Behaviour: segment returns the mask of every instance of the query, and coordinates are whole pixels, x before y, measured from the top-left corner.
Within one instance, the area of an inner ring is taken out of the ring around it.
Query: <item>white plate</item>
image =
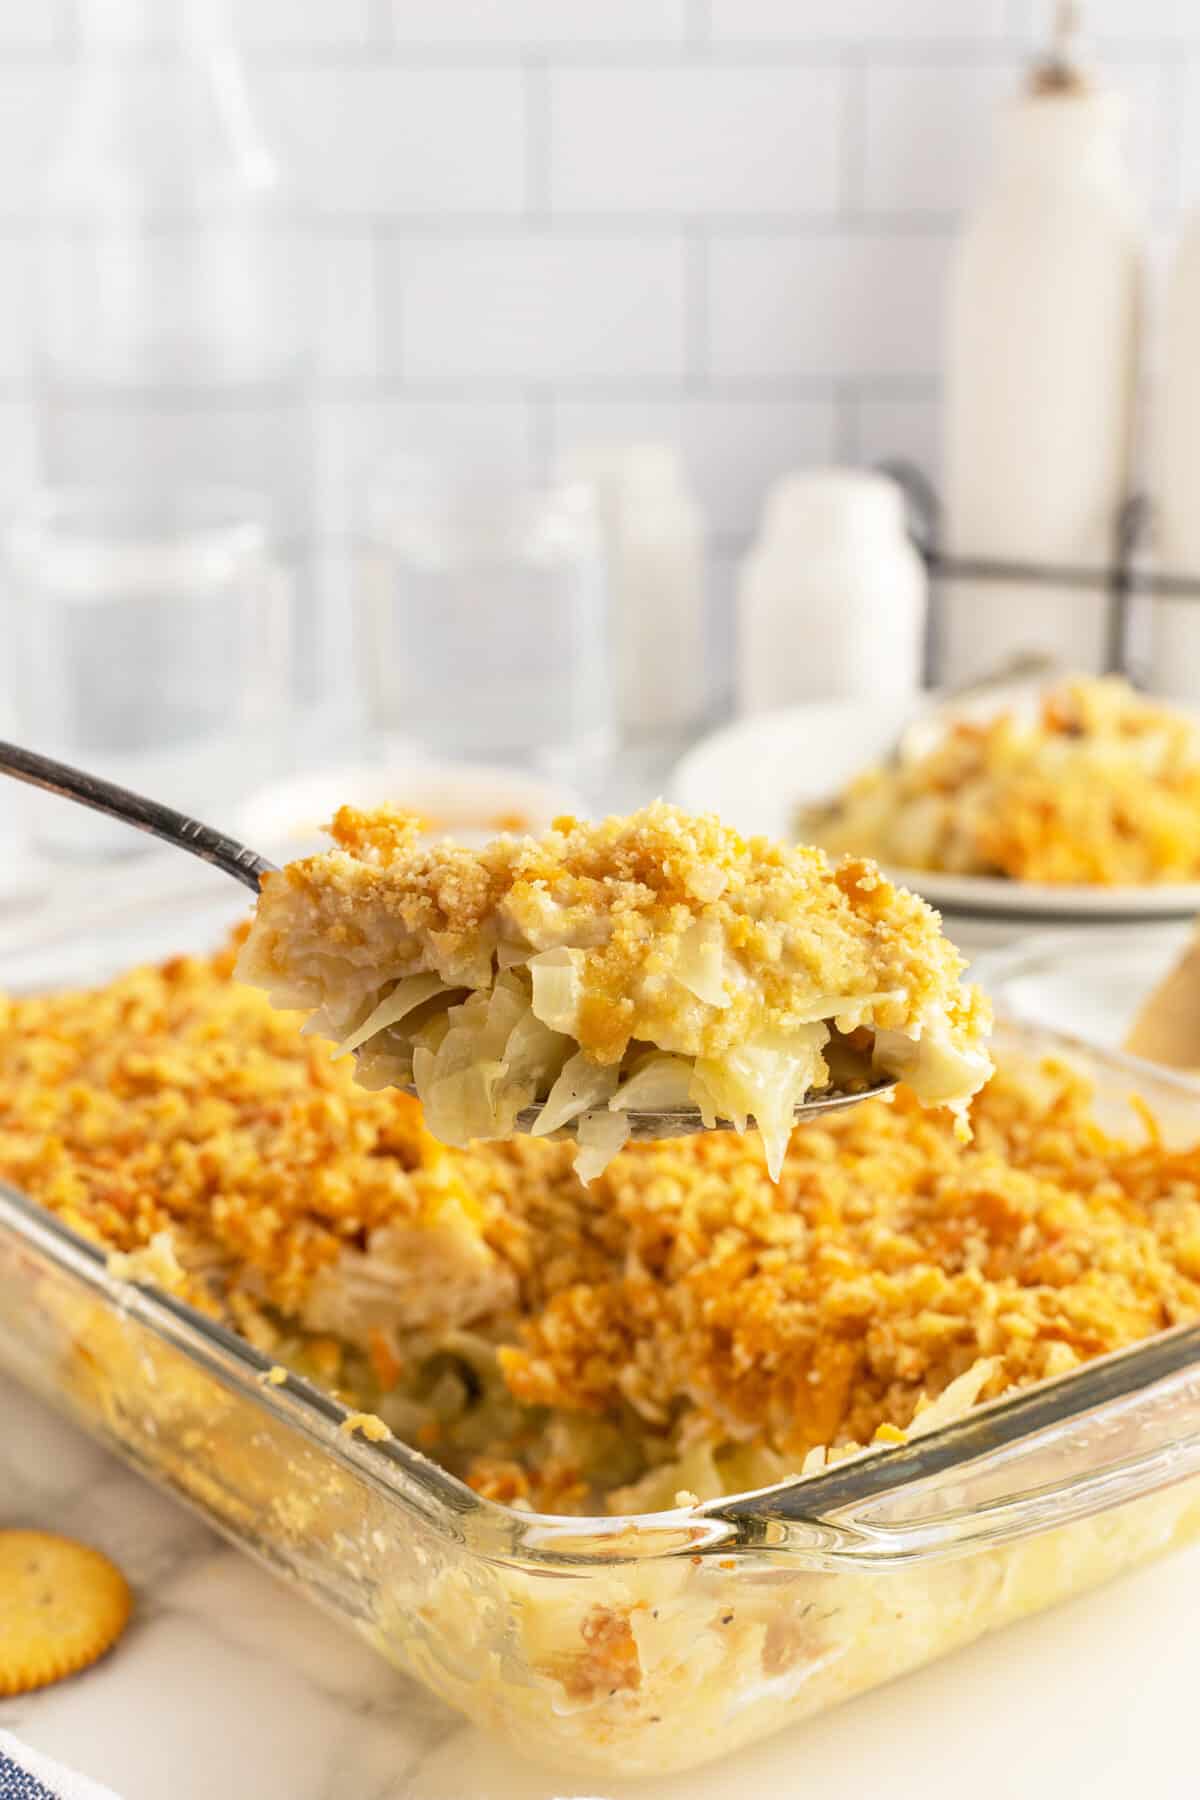
[[[367,808],[396,803],[430,820],[430,837],[453,835],[458,841],[478,846],[505,828],[501,821],[509,815],[521,819],[519,830],[536,834],[548,829],[556,815],[583,812],[583,802],[570,790],[521,770],[494,766],[415,760],[386,766],[352,765],[307,773],[274,783],[248,796],[233,818],[233,830],[246,842],[278,860],[290,860],[328,847],[323,825],[342,803]]]
[[[889,751],[914,710],[909,702],[836,701],[764,714],[732,725],[700,741],[674,768],[668,782],[668,796],[690,811],[714,811],[743,832],[793,839],[798,806],[828,797],[862,769]],[[959,915],[1037,922],[1191,917],[1200,911],[1200,882],[1104,888],[1021,882],[997,877],[951,875],[891,867],[887,872],[943,910]]]

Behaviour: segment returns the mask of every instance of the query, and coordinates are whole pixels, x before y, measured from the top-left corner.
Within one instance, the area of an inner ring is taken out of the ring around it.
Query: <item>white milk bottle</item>
[[[1154,475],[1156,479],[1156,544],[1159,569],[1169,575],[1200,580],[1200,215],[1192,214],[1178,248],[1169,279],[1165,307],[1161,383],[1156,399],[1157,439]],[[1183,701],[1200,702],[1200,593],[1195,597],[1156,596],[1149,609],[1149,683],[1154,692]]]
[[[882,475],[855,469],[833,468],[795,472],[777,481],[767,495],[759,537],[742,566],[737,599],[737,697],[739,711],[748,714],[812,700],[861,697],[882,699],[914,694],[920,685],[927,595],[925,569],[907,534],[903,493],[894,481]]]
[[[952,555],[1102,570],[1112,558],[1118,514],[1128,488],[1139,342],[1142,241],[1121,151],[1124,102],[1061,59],[1039,69],[1001,118],[995,164],[987,191],[957,244],[949,292],[944,431],[945,547]],[[955,578],[944,586],[938,677],[954,683],[982,673],[1020,652],[1042,652],[1077,670],[1101,670],[1114,658],[1115,638],[1109,598],[1102,580],[1078,586]]]
[[[634,745],[679,738],[698,727],[706,706],[706,534],[704,516],[691,490],[679,450],[667,443],[638,443],[601,448],[579,447],[564,458],[567,473],[590,484],[596,494],[608,565],[619,717],[624,742]]]

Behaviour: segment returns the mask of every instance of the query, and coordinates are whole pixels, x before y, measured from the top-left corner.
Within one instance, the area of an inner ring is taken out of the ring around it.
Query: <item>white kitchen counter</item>
[[[651,1783],[615,1783],[544,1772],[485,1737],[388,1667],[374,1653],[20,1391],[0,1390],[0,1523],[58,1529],[96,1543],[117,1559],[137,1590],[137,1611],[127,1634],[107,1659],[73,1680],[0,1704],[0,1726],[113,1787],[126,1800],[522,1800],[790,1800],[802,1791],[829,1800],[1014,1800],[1127,1800],[1136,1793],[1177,1800],[1196,1794],[1194,1667],[1200,1635],[1200,1549],[1184,1552],[1044,1617],[1012,1628],[925,1671],[712,1767]]]

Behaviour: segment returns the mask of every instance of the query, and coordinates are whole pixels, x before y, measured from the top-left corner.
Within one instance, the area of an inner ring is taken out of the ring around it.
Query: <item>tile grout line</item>
[[[405,285],[401,271],[398,279],[385,281],[384,241],[373,227],[367,234],[369,274],[372,290],[372,374],[366,378],[367,391],[363,398],[379,394],[387,384],[403,387],[407,358],[407,321]],[[385,301],[387,312],[386,334],[384,326]]]
[[[839,102],[838,157],[837,182],[838,218],[843,221],[861,218],[865,211],[865,168],[867,133],[867,66],[863,58],[849,53],[842,61]]]
[[[545,484],[552,480],[556,472],[555,463],[561,447],[558,443],[554,413],[554,390],[549,382],[529,383],[526,393],[527,423],[531,468],[536,481]]]
[[[80,10],[86,0],[59,0],[53,41],[54,49],[68,62],[75,60],[79,53],[81,38],[81,22]]]
[[[393,18],[390,0],[369,0],[367,19],[367,51],[389,50],[393,51],[397,48],[393,30]]]
[[[552,100],[549,74],[543,58],[529,55],[522,62],[525,206],[522,216],[531,223],[546,224],[552,215]]]
[[[701,230],[735,238],[758,237],[769,241],[792,242],[839,237],[883,236],[903,241],[943,238],[957,229],[961,215],[957,210],[881,209],[850,215],[828,210],[750,212],[706,211],[641,211],[583,212],[550,208],[546,215],[563,238],[663,243],[678,239],[682,231]],[[525,210],[483,212],[339,211],[329,208],[307,210],[303,222],[336,238],[344,233],[353,237],[373,231],[384,237],[450,241],[477,238],[518,239],[546,221],[539,213],[534,220]],[[0,213],[0,237],[29,234],[33,215]]]
[[[696,56],[707,56],[712,52],[711,0],[685,0],[683,44]]]
[[[1007,35],[1025,45],[1029,45],[1033,38],[1033,20],[1029,0],[1007,0],[1005,11],[1005,28]]]
[[[858,395],[853,381],[847,377],[835,381],[834,400],[834,427],[833,436],[835,456],[839,462],[849,465],[856,465],[860,459],[860,422],[858,408]]]
[[[686,374],[677,377],[611,374],[545,377],[527,373],[508,376],[430,378],[397,376],[390,368],[386,375],[327,375],[322,397],[331,404],[356,405],[375,399],[403,399],[412,404],[506,404],[525,400],[534,384],[547,384],[554,400],[569,403],[625,403],[676,404],[699,395],[717,405],[835,405],[838,395],[838,380],[828,376],[805,376],[783,371],[762,376],[706,375],[699,385]],[[887,403],[926,402],[937,398],[937,377],[868,374],[847,377],[859,398]],[[0,401],[22,399],[26,391],[18,383],[0,381]]]
[[[519,242],[522,238],[539,235],[550,222],[560,241],[582,240],[591,243],[670,244],[691,230],[735,241],[752,239],[781,244],[876,237],[901,243],[945,239],[957,230],[962,214],[952,211],[878,211],[854,216],[825,211],[736,214],[724,212],[598,213],[508,211],[488,213],[340,212],[327,206],[298,214],[299,222],[318,237],[333,243],[376,236],[382,241],[461,243],[480,239]],[[28,244],[34,239],[36,214],[0,211],[0,246]],[[1156,208],[1154,216],[1170,220],[1173,207]]]
[[[689,392],[701,391],[706,385],[711,359],[711,333],[708,236],[705,228],[689,220],[684,225],[683,269],[684,333],[684,383]]]
[[[515,70],[531,55],[564,70],[658,71],[702,65],[716,72],[782,68],[836,69],[851,55],[872,66],[904,70],[1005,67],[1027,49],[1025,40],[1001,36],[985,42],[949,38],[916,44],[904,39],[865,40],[849,38],[720,43],[704,37],[685,37],[676,41],[579,44],[553,40],[463,44],[440,40],[403,42],[390,35],[372,35],[360,41],[243,42],[241,47],[248,60],[258,67],[303,71],[318,68],[356,68],[382,59],[388,67],[411,72],[453,71],[464,68]],[[1184,41],[1150,34],[1133,37],[1096,37],[1096,48],[1117,60],[1142,61],[1166,54],[1179,54]]]

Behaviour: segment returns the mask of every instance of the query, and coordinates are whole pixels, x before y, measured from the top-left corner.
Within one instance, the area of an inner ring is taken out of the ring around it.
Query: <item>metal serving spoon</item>
[[[23,747],[0,741],[0,772],[112,817],[202,859],[241,883],[257,896],[263,876],[276,870],[277,865],[232,838],[164,804]],[[699,1109],[690,1106],[657,1110],[630,1108],[626,1114],[633,1139],[674,1138],[706,1130]],[[807,1122],[886,1091],[895,1085],[895,1077],[881,1077],[861,1091],[828,1090],[795,1106],[796,1122]],[[535,1105],[522,1110],[516,1118],[516,1131],[529,1133],[541,1109]],[[714,1129],[733,1129],[730,1121],[718,1120]]]

